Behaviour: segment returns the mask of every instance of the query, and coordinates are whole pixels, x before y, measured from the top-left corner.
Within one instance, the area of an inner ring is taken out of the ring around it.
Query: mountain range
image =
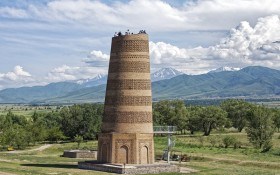
[[[153,82],[162,80],[167,79],[169,79],[175,77],[179,75],[184,74],[184,73],[173,68],[169,67],[167,68],[163,68],[151,74],[151,81]]]
[[[172,99],[187,99],[232,98],[265,98],[280,97],[280,71],[278,70],[257,66],[252,66],[237,70],[238,69],[228,70],[212,71],[206,74],[196,75],[188,75],[172,70],[175,73],[172,75],[169,68],[161,73],[157,72],[154,79],[152,83],[153,100]],[[21,88],[7,89],[0,91],[0,103],[75,103],[98,102],[104,101],[106,84],[102,83],[102,81],[106,83],[107,76],[105,75],[95,79],[85,80],[78,82],[66,82],[52,83],[46,86],[24,87]],[[157,80],[156,77],[161,77],[166,78]],[[173,78],[167,78],[169,74]],[[94,83],[94,81],[98,81],[99,83]]]

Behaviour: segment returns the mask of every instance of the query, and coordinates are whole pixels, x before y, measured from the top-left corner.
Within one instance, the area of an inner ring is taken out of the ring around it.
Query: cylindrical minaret
[[[105,101],[104,112],[102,127],[99,137],[98,145],[99,149],[98,154],[98,160],[102,162],[137,164],[150,164],[154,162],[154,156],[152,112],[152,99],[150,73],[149,44],[148,34],[143,33],[138,34],[124,35],[113,37],[112,40],[111,51]]]

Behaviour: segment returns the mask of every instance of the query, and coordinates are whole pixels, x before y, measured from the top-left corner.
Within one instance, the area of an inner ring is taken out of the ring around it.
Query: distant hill
[[[229,98],[233,97],[252,98],[271,98],[280,96],[280,71],[264,67],[256,66],[244,68],[238,71],[231,71],[215,72],[199,75],[190,75],[182,74],[172,78],[154,82],[152,84],[153,100],[169,99],[192,99],[215,98]],[[106,84],[85,88],[84,86],[73,83],[68,84],[61,83],[59,86],[55,87],[51,85],[40,87],[21,88],[15,89],[9,89],[0,91],[0,102],[16,102],[27,103],[34,102],[57,103],[73,103],[96,102],[100,102],[104,101]]]
[[[35,101],[41,101],[45,99],[62,96],[70,92],[71,92],[84,88],[84,87],[76,83],[66,82],[61,82],[57,83],[52,83],[45,86],[37,86],[29,87],[13,88],[5,89],[0,91],[0,103],[29,103]]]
[[[264,67],[254,66],[256,67],[250,67],[244,68],[239,71],[230,71],[204,74],[200,75],[181,75],[173,78],[169,80],[165,80],[153,83],[153,99],[179,98],[183,99],[198,98],[216,98],[239,97],[264,97],[275,96],[280,95],[280,71]]]

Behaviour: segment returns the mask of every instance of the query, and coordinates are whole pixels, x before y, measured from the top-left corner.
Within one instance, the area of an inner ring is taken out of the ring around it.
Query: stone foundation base
[[[153,133],[145,133],[147,134],[139,133],[100,133],[98,139],[98,152],[97,161],[104,163],[124,164],[122,163],[131,164],[154,164],[154,150]]]
[[[96,159],[97,157],[97,151],[83,150],[65,150],[63,154],[63,157],[74,158],[87,158]]]
[[[101,171],[113,173],[124,174],[153,174],[171,172],[180,172],[180,168],[177,166],[164,163],[160,164],[145,164],[147,165],[129,164],[125,165],[119,164],[101,164],[96,161],[88,161],[84,162],[78,162],[78,168],[83,169]]]

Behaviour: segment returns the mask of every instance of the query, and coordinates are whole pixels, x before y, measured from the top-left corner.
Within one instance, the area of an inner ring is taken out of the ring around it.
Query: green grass
[[[32,106],[26,105],[4,104],[0,104],[0,115],[6,115],[10,109],[12,113],[16,115],[25,116],[28,118],[33,115],[34,111],[36,111],[38,113],[45,113],[50,112],[54,110],[56,110],[56,106]]]
[[[200,171],[192,174],[202,175],[215,174],[221,175],[224,174],[241,175],[254,174],[261,175],[265,174],[270,175],[280,174],[280,139],[278,139],[280,133],[276,133],[273,139],[274,145],[273,149],[266,153],[260,153],[260,151],[253,148],[248,142],[245,133],[226,133],[222,134],[214,134],[218,137],[221,138],[226,135],[233,135],[239,138],[242,143],[242,147],[238,149],[220,147],[218,143],[214,148],[205,137],[203,147],[198,135],[193,136],[187,135],[176,135],[176,144],[174,149],[178,151],[182,151],[182,154],[186,154],[191,157],[191,162],[183,162],[178,165],[188,167]],[[108,173],[95,171],[81,170],[77,168],[77,161],[82,161],[85,159],[76,159],[60,157],[64,150],[77,148],[77,143],[62,143],[60,144],[54,144],[49,148],[42,151],[32,151],[23,153],[13,154],[5,152],[0,152],[0,172],[6,172],[16,174],[50,174],[93,175],[103,175]],[[167,141],[167,137],[155,137],[155,149],[156,155],[161,155],[163,150],[166,148]],[[96,140],[80,144],[82,148],[95,149],[97,145]],[[179,175],[179,173],[162,173],[162,175]],[[36,145],[37,148],[40,145]]]
[[[83,170],[77,169],[77,161],[84,161],[84,159],[77,159],[61,157],[63,150],[70,149],[77,149],[77,143],[64,143],[62,144],[54,144],[49,148],[45,150],[41,151],[35,151],[16,154],[13,154],[5,152],[0,152],[0,173],[5,172],[19,174],[32,174],[36,175],[41,174],[59,174],[64,175],[62,174],[83,175],[91,174],[102,175],[106,174],[108,173]],[[83,147],[92,148],[96,148],[96,142],[88,142],[81,145]]]

